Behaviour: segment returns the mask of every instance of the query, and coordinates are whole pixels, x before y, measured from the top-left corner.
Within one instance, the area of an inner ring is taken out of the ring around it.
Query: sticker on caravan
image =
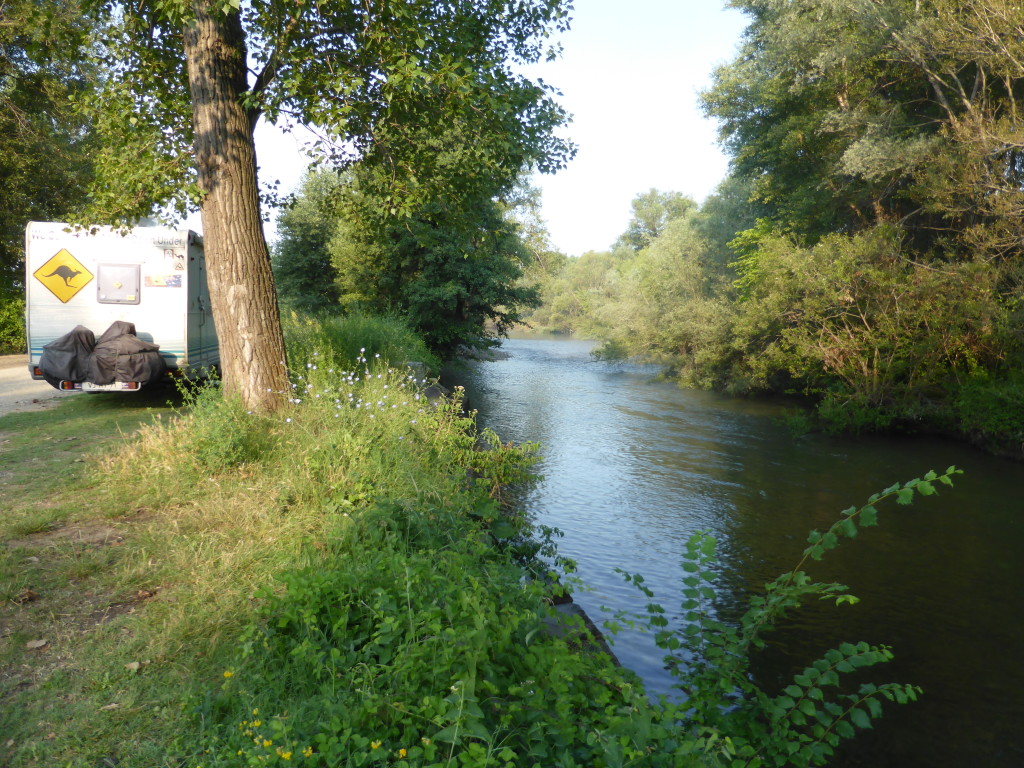
[[[61,249],[41,267],[33,273],[34,277],[65,304],[93,280],[93,276],[67,249]]]

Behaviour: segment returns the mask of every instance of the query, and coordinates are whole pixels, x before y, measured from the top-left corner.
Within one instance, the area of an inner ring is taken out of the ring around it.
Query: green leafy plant
[[[937,492],[937,484],[952,486],[952,477],[961,472],[951,466],[942,474],[931,473],[872,495],[864,506],[847,508],[827,531],[812,530],[802,557],[796,567],[765,585],[764,593],[750,598],[750,607],[735,626],[720,619],[715,609],[716,546],[714,538],[705,532],[696,533],[687,543],[683,567],[682,627],[671,629],[663,607],[651,601],[642,622],[654,630],[658,646],[667,651],[666,661],[687,699],[681,706],[682,724],[693,744],[717,756],[711,763],[733,766],[816,766],[825,764],[841,740],[850,738],[881,715],[884,702],[905,703],[916,699],[921,689],[908,684],[862,682],[855,687],[844,685],[843,677],[893,658],[889,646],[844,642],[809,664],[781,691],[769,694],[750,676],[751,655],[765,646],[764,635],[807,600],[833,600],[839,605],[858,602],[844,584],[814,581],[804,569],[809,562],[819,560],[843,540],[855,538],[862,528],[877,525],[878,504],[893,498],[899,504],[909,504],[916,495],[928,496]],[[654,596],[639,574],[623,575],[651,600]]]

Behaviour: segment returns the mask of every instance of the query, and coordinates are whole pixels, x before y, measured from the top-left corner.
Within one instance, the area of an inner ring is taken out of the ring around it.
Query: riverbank
[[[596,765],[596,755],[625,749],[620,743],[588,743],[588,732],[624,727],[625,713],[647,701],[633,677],[600,653],[580,653],[578,637],[544,631],[553,616],[543,578],[524,579],[551,542],[535,536],[527,521],[507,514],[498,493],[506,484],[528,479],[531,450],[500,445],[462,416],[457,402],[429,408],[410,373],[378,364],[369,345],[356,361],[333,360],[329,350],[313,350],[294,376],[295,392],[285,412],[270,418],[247,413],[212,389],[192,392],[172,410],[148,401],[101,395],[64,401],[54,410],[1,417],[4,519],[0,521],[0,732],[0,762],[12,768],[116,764],[123,767],[277,765],[504,765],[530,759],[545,764]]]

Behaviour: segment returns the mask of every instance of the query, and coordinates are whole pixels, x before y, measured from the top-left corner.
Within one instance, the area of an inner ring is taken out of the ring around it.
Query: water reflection
[[[685,391],[653,379],[653,371],[591,362],[586,341],[529,339],[506,341],[507,360],[477,364],[459,374],[483,423],[507,440],[541,442],[543,478],[523,501],[539,522],[565,531],[560,550],[578,561],[580,575],[592,591],[577,599],[596,618],[604,607],[636,610],[642,603],[613,569],[641,572],[667,608],[678,605],[679,559],[685,540],[696,530],[710,530],[718,539],[724,568],[725,610],[737,610],[749,592],[797,562],[808,530],[829,526],[839,511],[889,485],[953,463],[966,470],[955,491],[908,506],[883,508],[881,524],[835,552],[812,575],[849,584],[863,602],[854,608],[819,608],[802,613],[789,628],[778,631],[758,669],[761,677],[781,679],[839,641],[861,639],[894,646],[897,661],[874,671],[873,680],[918,683],[927,693],[917,705],[890,709],[874,732],[858,739],[839,764],[883,766],[1020,765],[1024,755],[1015,737],[1024,711],[1024,668],[1017,655],[1024,618],[1024,560],[1016,556],[1024,540],[1024,506],[1019,502],[1024,466],[988,457],[962,445],[937,439],[832,439],[818,434],[795,441],[778,422],[779,405]],[[618,637],[615,652],[657,692],[668,692],[672,683],[650,638],[636,633]]]

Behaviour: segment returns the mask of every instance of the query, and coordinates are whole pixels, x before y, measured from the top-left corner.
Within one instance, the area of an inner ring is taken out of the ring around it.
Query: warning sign
[[[72,298],[84,287],[93,280],[93,276],[67,249],[61,249],[42,266],[32,274],[38,280],[58,298],[65,304]]]

